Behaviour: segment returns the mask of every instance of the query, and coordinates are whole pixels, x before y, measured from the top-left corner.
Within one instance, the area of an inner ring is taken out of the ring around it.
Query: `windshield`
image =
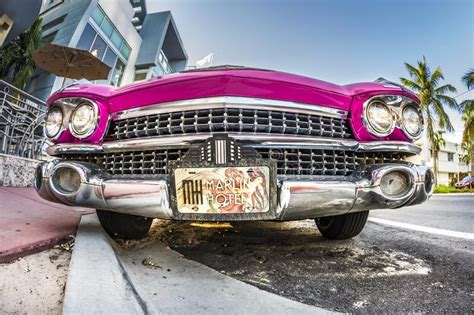
[[[469,182],[470,178],[468,175],[467,177],[463,178],[462,181],[463,182]],[[473,175],[472,180],[474,180],[474,176]]]

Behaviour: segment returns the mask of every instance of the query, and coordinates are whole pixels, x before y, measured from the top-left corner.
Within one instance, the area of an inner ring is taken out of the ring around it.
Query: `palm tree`
[[[464,83],[469,90],[473,88],[474,88],[474,68],[470,69],[462,78],[463,83]]]
[[[28,30],[21,34],[15,39],[9,43],[0,50],[0,78],[9,81],[18,88],[23,89],[25,88],[36,67],[32,58],[32,52],[43,44],[41,24],[42,24],[42,19],[38,18],[31,26]]]
[[[464,121],[464,129],[462,141],[462,145],[465,150],[467,163],[466,164],[471,165],[473,164],[474,156],[474,99],[464,100],[460,105],[462,110],[462,118]],[[466,85],[467,89],[469,90],[474,88],[474,68],[468,71],[462,78],[462,82]]]
[[[437,184],[437,153],[440,147],[436,143],[438,128],[449,131],[453,131],[454,129],[445,110],[445,105],[455,110],[459,110],[459,106],[453,98],[447,95],[447,93],[456,93],[455,87],[449,84],[439,85],[444,78],[441,68],[437,67],[433,72],[428,65],[425,56],[422,60],[418,61],[416,67],[405,62],[405,66],[410,76],[410,79],[402,77],[400,79],[403,85],[409,88],[415,92],[421,101],[421,107],[425,119],[427,136],[431,146],[433,161],[434,182]]]

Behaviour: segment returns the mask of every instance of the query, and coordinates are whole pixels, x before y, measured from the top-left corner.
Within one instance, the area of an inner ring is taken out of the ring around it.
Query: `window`
[[[454,153],[449,153],[448,151],[447,155],[448,161],[453,162],[454,160]]]
[[[90,51],[99,59],[109,66],[111,68],[108,80],[100,80],[96,82],[98,83],[111,84],[116,85],[120,84],[124,69],[125,65],[118,57],[118,47],[114,52],[113,46],[108,42],[102,38],[102,35],[98,34],[96,30],[89,24],[87,24],[79,40],[77,47],[78,48]]]
[[[87,24],[81,36],[77,45],[77,48],[85,50],[89,50],[92,45],[93,42],[96,35],[96,31],[88,24]]]
[[[92,19],[100,26],[105,17],[105,15],[104,13],[100,8],[96,7],[92,14]]]
[[[92,54],[101,60],[104,55],[107,45],[103,39],[99,36],[96,36],[96,38],[90,50]]]
[[[152,73],[152,77],[155,77],[164,75],[165,73],[162,67],[160,66],[162,65],[158,65],[156,66],[151,68]]]
[[[115,47],[119,48],[121,44],[122,40],[122,38],[120,34],[117,30],[114,30],[110,39],[115,46]]]
[[[164,73],[164,74],[168,74],[172,72],[174,72],[173,71],[170,65],[166,56],[163,51],[160,51],[159,57],[158,59],[162,69],[163,69]]]
[[[60,4],[64,1],[62,0],[46,0],[43,4],[42,9],[40,14],[42,15],[43,14],[47,11]]]
[[[60,24],[65,20],[66,16],[66,14],[65,14],[47,23],[42,26],[42,31],[45,32],[51,28]]]
[[[31,77],[28,87],[28,92],[30,93],[36,91],[38,83],[39,75],[34,75],[36,76]]]
[[[103,22],[100,27],[104,32],[109,39],[114,31],[114,27],[111,21],[106,17],[105,17]]]
[[[123,41],[121,46],[120,49],[121,54],[128,60],[130,54],[130,50],[131,50],[129,46]]]
[[[129,56],[130,56],[131,48],[120,33],[115,27],[109,18],[105,14],[103,10],[98,6],[94,10],[92,16],[92,20],[96,23],[97,27],[101,29],[106,36],[125,59],[128,60]]]
[[[117,58],[117,56],[109,46],[105,54],[103,61],[105,63],[110,67],[113,68],[114,65]]]
[[[124,70],[125,66],[125,65],[119,58],[112,72],[111,83],[114,86],[118,86],[120,85]]]
[[[145,72],[138,72],[138,70],[135,74],[134,82],[135,81],[141,81],[146,80],[147,74],[146,70]]]
[[[55,37],[57,33],[57,31],[56,31],[52,33],[43,37],[44,44],[49,43],[53,42]]]

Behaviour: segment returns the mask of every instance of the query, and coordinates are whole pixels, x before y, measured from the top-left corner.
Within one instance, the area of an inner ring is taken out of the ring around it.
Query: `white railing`
[[[46,140],[43,135],[43,118],[46,111],[46,107],[44,102],[11,85],[4,81],[0,80],[0,153],[34,159],[41,159]]]

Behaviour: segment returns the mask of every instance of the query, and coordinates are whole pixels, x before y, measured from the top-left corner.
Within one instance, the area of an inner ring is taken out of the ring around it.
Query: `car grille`
[[[107,140],[119,140],[154,136],[205,133],[232,132],[258,134],[280,134],[314,136],[347,139],[353,137],[348,121],[344,119],[297,113],[255,109],[221,108],[217,109],[179,111],[150,115],[113,121],[107,135]]]
[[[394,152],[381,152],[367,153],[343,150],[301,149],[279,149],[259,148],[256,149],[262,158],[276,160],[277,164],[277,174],[291,176],[310,175],[314,176],[318,175],[333,176],[341,175],[348,176],[359,167],[377,164],[405,162],[406,154]],[[167,165],[169,161],[175,161],[181,159],[188,149],[164,149],[140,152],[134,151],[118,153],[96,154],[66,155],[58,156],[63,159],[80,161],[96,164],[112,175],[154,175],[161,174],[165,175],[169,173]]]

